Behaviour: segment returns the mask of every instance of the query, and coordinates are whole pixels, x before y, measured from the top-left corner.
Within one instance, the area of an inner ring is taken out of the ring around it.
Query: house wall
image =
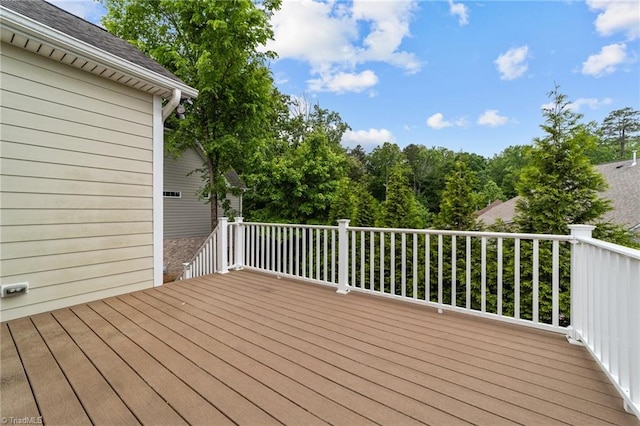
[[[210,206],[197,198],[197,191],[202,185],[201,175],[197,172],[189,175],[191,171],[203,168],[203,160],[195,150],[189,149],[178,158],[166,157],[164,161],[164,192],[180,192],[181,198],[164,197],[164,238],[190,237],[207,235],[211,233],[210,220]]]
[[[210,222],[210,205],[199,199],[196,194],[202,185],[201,173],[196,172],[189,175],[190,172],[203,167],[203,161],[199,154],[193,149],[188,149],[177,159],[170,157],[165,158],[164,165],[164,192],[181,193],[181,198],[164,197],[164,238],[182,238],[209,235],[211,231]],[[240,197],[228,194],[231,206],[234,211],[240,212],[241,206]],[[218,205],[218,217],[224,216],[224,210]]]
[[[153,100],[150,95],[15,47],[2,43],[1,59],[0,200],[0,284],[29,282],[29,294],[0,299],[0,319],[6,320],[153,286],[153,154],[152,150]]]

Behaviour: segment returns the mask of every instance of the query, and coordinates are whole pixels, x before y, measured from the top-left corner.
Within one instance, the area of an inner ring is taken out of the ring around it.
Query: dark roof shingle
[[[603,216],[602,220],[634,229],[640,227],[640,164],[632,165],[631,159],[609,163],[596,165],[596,169],[604,178],[608,185],[607,189],[599,194],[603,198],[611,200],[613,209]],[[479,214],[478,219],[490,225],[499,219],[506,223],[512,223],[515,215],[515,207],[518,196],[503,203],[497,205]]]
[[[178,82],[184,83],[169,71],[128,42],[108,32],[104,29],[53,5],[43,0],[0,0],[0,5],[47,26],[86,43],[96,48],[111,54]]]

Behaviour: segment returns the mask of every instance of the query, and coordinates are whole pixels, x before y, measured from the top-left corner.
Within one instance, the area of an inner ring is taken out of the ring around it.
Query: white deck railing
[[[339,292],[359,291],[497,319],[565,332],[563,323],[568,324],[570,275],[567,267],[563,276],[559,261],[564,255],[567,266],[570,261],[570,236],[543,235],[349,227],[347,221],[342,221],[338,227],[261,223],[242,223],[244,262],[238,266],[335,286]]]
[[[518,324],[564,333],[575,341],[583,342],[614,383],[625,400],[625,408],[640,417],[640,252],[590,238],[592,226],[572,225],[572,235],[552,235],[349,227],[348,220],[340,220],[338,226],[322,226],[243,222],[241,217],[230,223],[222,217],[218,227],[205,242],[193,261],[185,265],[184,278],[245,268],[333,286],[342,294],[357,291]]]
[[[572,259],[572,317],[571,326],[574,337],[585,345],[624,398],[625,408],[640,418],[640,251],[605,242],[591,238],[592,226],[584,226],[578,232],[574,231],[576,239]]]

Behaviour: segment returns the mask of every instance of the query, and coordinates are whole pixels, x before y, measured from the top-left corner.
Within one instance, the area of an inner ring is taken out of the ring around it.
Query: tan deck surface
[[[438,314],[435,310],[360,294],[339,295],[331,288],[244,271],[195,279],[1,324],[1,416],[21,419],[41,416],[45,424],[209,424],[213,425],[322,424],[348,425],[371,424],[403,425],[504,424],[640,424],[636,418],[622,411],[622,400],[584,348],[568,344],[563,336],[450,313]]]

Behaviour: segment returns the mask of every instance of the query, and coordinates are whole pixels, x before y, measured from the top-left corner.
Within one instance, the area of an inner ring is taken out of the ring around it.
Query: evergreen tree
[[[445,189],[442,194],[440,209],[436,222],[437,226],[442,229],[463,230],[470,230],[474,228],[477,208],[477,176],[475,172],[469,170],[465,162],[459,160],[455,162],[454,170],[447,175],[445,181]]]
[[[378,202],[366,189],[364,185],[360,185],[357,191],[355,217],[352,225],[360,227],[373,227],[377,225],[380,208]]]
[[[384,203],[383,226],[393,228],[421,228],[423,225],[418,207],[417,202],[409,185],[406,166],[401,163],[397,163],[390,169],[387,191],[387,199]]]
[[[634,135],[640,134],[640,111],[627,107],[622,109],[614,110],[603,120],[602,129],[605,139],[610,144],[619,147],[619,159],[625,159],[627,152],[627,146],[628,142],[633,140]]]
[[[610,209],[609,202],[599,197],[598,192],[605,189],[606,184],[602,176],[594,169],[585,153],[590,148],[596,143],[596,139],[579,121],[582,116],[569,108],[570,104],[565,95],[559,93],[557,86],[549,95],[552,99],[552,105],[542,111],[546,121],[541,127],[547,135],[534,140],[535,144],[530,153],[529,165],[523,169],[518,187],[520,198],[516,205],[515,221],[522,232],[553,234],[568,234],[568,224],[580,224],[593,222]]]
[[[333,197],[329,214],[329,218],[328,225],[336,225],[338,219],[347,219],[353,221],[356,215],[356,204],[358,195],[354,192],[353,183],[349,178],[342,178],[339,182],[335,193]]]

